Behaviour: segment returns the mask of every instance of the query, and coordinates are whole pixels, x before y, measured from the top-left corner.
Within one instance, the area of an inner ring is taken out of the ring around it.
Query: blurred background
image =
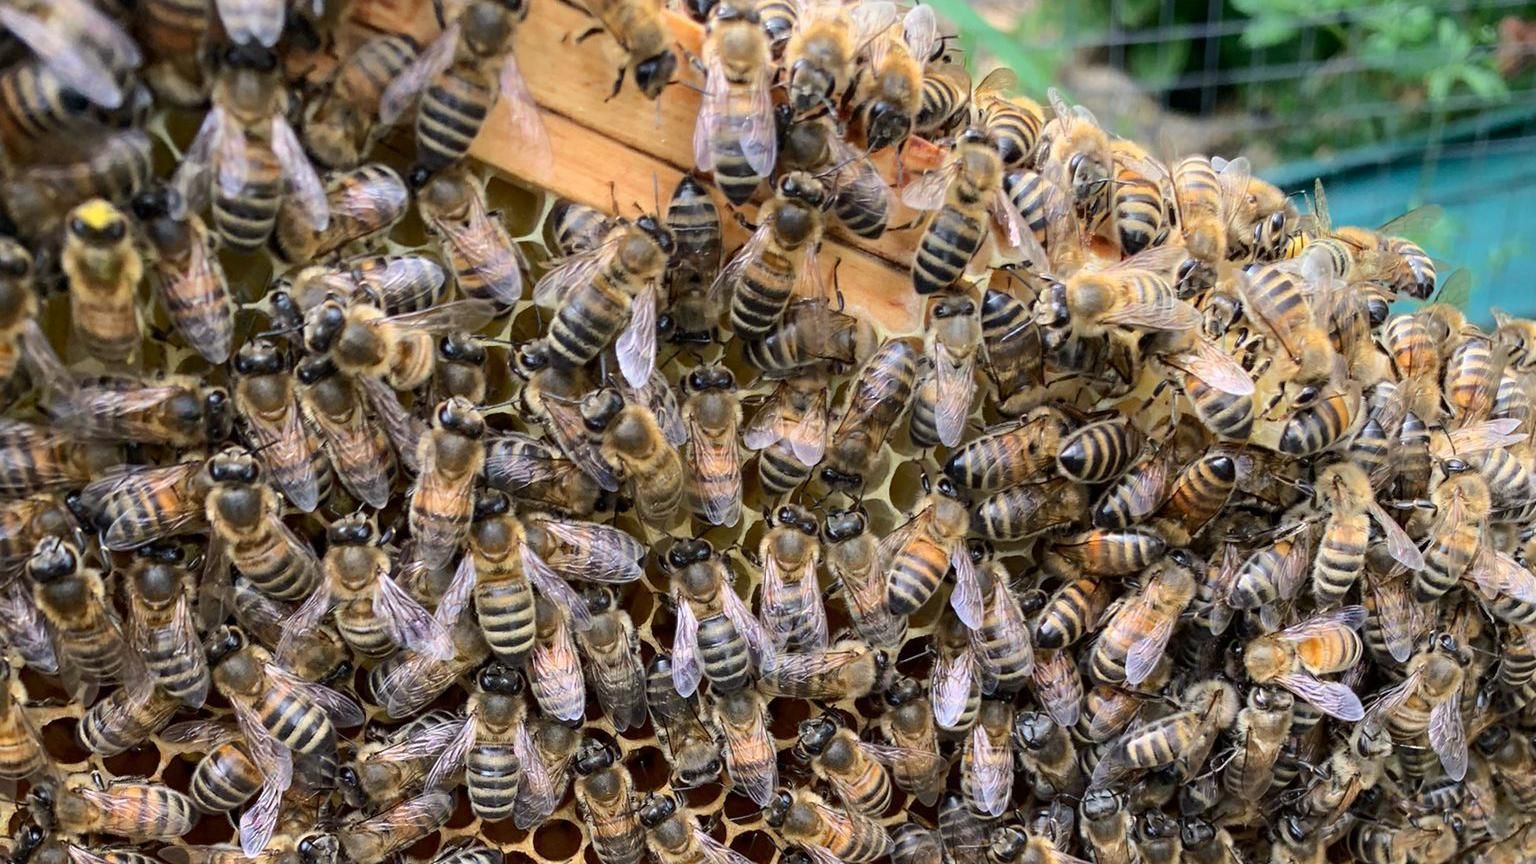
[[[1053,85],[1094,112],[1106,130],[1137,139],[1164,159],[1195,153],[1249,157],[1257,173],[1292,193],[1310,192],[1315,178],[1323,179],[1334,224],[1378,225],[1425,202],[1444,207],[1445,219],[1415,238],[1447,267],[1469,269],[1474,287],[1469,310],[1486,321],[1493,306],[1522,315],[1536,315],[1536,1],[1494,0],[927,0],[953,24],[973,73],[1000,63],[1016,69],[1026,94],[1044,103],[1045,88]]]

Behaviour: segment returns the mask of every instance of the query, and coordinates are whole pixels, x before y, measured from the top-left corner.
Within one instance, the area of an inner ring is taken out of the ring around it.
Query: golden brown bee
[[[27,694],[24,685],[16,678],[10,664],[0,664],[0,778],[12,782],[28,779],[42,771],[49,763],[49,756],[43,746],[37,731],[26,711]]]
[[[669,341],[686,344],[702,344],[715,341],[718,312],[707,292],[719,272],[722,253],[722,233],[720,213],[713,199],[699,180],[689,173],[680,179],[667,208],[664,222],[674,238],[676,247],[666,273],[667,310],[658,320],[658,327],[670,334]],[[597,213],[592,222],[599,241],[610,225],[607,215]],[[556,221],[557,232],[561,223]]]
[[[632,480],[637,511],[643,520],[654,525],[668,525],[676,514],[684,496],[685,476],[682,459],[677,449],[664,435],[653,412],[643,405],[625,404],[610,391],[597,391],[583,401],[581,411],[588,428],[601,434],[600,456],[617,479]]]
[[[166,741],[204,754],[195,767],[188,785],[188,794],[194,805],[203,813],[228,813],[241,807],[261,790],[264,780],[263,773],[253,760],[239,731],[226,724],[195,720],[176,724],[164,730],[161,737]]]
[[[691,510],[709,524],[733,526],[739,521],[742,496],[740,458],[737,430],[742,418],[734,375],[723,365],[709,365],[692,370],[682,379],[681,388],[684,395],[683,416],[688,432],[687,462],[691,478],[689,499]]]
[[[866,474],[874,468],[890,431],[910,403],[915,387],[918,363],[918,351],[910,341],[898,339],[885,342],[862,367],[850,390],[849,401],[836,430],[829,440],[821,476],[830,486],[855,489],[863,486]]]
[[[823,555],[829,572],[840,586],[855,629],[862,638],[874,647],[891,649],[899,645],[907,633],[906,619],[892,614],[886,601],[886,584],[878,553],[878,540],[869,529],[867,516],[858,510],[834,510],[827,515],[824,525]]]
[[[40,328],[37,318],[40,312],[39,299],[34,286],[34,263],[32,253],[18,241],[6,237],[0,240],[0,385],[11,383],[18,368],[25,367],[36,387],[64,391],[70,386],[70,377]]]
[[[1006,416],[1015,416],[1022,413],[1033,387],[1043,385],[1043,353],[1040,328],[1031,311],[1035,295],[1031,291],[1025,299],[994,287],[989,287],[984,294],[981,306],[981,320],[983,344],[983,367],[993,386],[993,397],[1000,412]]]
[[[183,212],[178,193],[168,186],[155,186],[133,198],[132,207],[153,252],[152,272],[162,301],[171,320],[188,344],[213,365],[222,364],[229,358],[234,326],[234,316],[229,289],[222,266],[211,246],[211,236],[199,216]]]
[[[1370,535],[1370,522],[1374,521],[1385,536],[1390,554],[1400,563],[1412,571],[1424,569],[1425,559],[1408,536],[1377,502],[1367,473],[1348,462],[1328,466],[1319,472],[1315,485],[1319,505],[1326,506],[1329,516],[1318,545],[1313,568],[1313,592],[1320,605],[1325,606],[1340,602],[1363,569]]]
[[[896,9],[891,3],[871,2],[850,8],[835,4],[812,5],[797,16],[794,29],[784,49],[782,65],[788,76],[787,91],[790,107],[798,114],[805,114],[820,106],[834,107],[842,97],[853,76],[855,60],[871,40],[888,29],[896,21]]]
[[[625,56],[619,68],[610,97],[617,96],[621,89],[626,71],[631,72],[636,87],[649,99],[656,100],[664,87],[670,83],[677,67],[677,58],[671,47],[672,34],[662,13],[663,5],[657,0],[582,0],[588,11],[601,22],[602,27],[611,35]]]
[[[1483,542],[1484,524],[1492,506],[1487,482],[1476,471],[1452,471],[1436,486],[1430,496],[1435,508],[1436,517],[1429,533],[1431,540],[1423,551],[1424,568],[1413,573],[1412,584],[1414,598],[1420,602],[1432,601],[1444,595],[1470,570]]]
[[[512,433],[487,433],[485,473],[488,484],[516,498],[519,504],[576,517],[589,516],[597,507],[603,491],[592,477],[548,442]]]
[[[890,839],[881,825],[869,816],[830,805],[818,795],[805,789],[780,790],[765,812],[764,821],[787,841],[805,846],[821,847],[833,856],[850,864],[862,864],[885,856],[889,851]]]
[[[1244,801],[1256,802],[1269,790],[1274,777],[1274,767],[1282,746],[1291,728],[1293,699],[1288,691],[1272,687],[1254,687],[1247,694],[1245,707],[1238,712],[1234,734],[1235,748],[1231,761],[1223,768],[1222,781],[1224,790]]]
[[[1035,625],[1035,641],[1038,646],[1049,649],[1058,649],[1071,646],[1088,634],[1113,598],[1107,586],[1097,577],[1081,576],[1062,583],[1051,596],[1042,610]]]
[[[1536,323],[1528,319],[1514,317],[1495,309],[1493,313],[1496,326],[1493,339],[1504,351],[1511,369],[1517,372],[1524,373],[1536,370]]]
[[[771,663],[762,672],[759,682],[760,689],[766,695],[791,698],[838,701],[861,698],[881,686],[889,661],[883,652],[857,640],[843,640],[822,651],[775,655]]]
[[[832,717],[825,716],[801,723],[794,751],[798,759],[808,762],[815,776],[829,784],[845,807],[851,811],[878,817],[889,806],[891,794],[891,777],[882,763],[894,761],[899,748],[886,748],[861,742],[853,732],[843,727]],[[927,758],[929,771],[933,770],[934,756],[914,751],[908,758]]]
[[[693,137],[694,162],[699,171],[712,171],[716,185],[733,205],[741,206],[750,198],[762,179],[771,175],[777,160],[777,138],[771,91],[770,47],[756,4],[739,0],[723,0],[715,3],[706,22],[703,56],[706,80]]]
[[[941,615],[934,639],[936,660],[929,678],[930,700],[935,724],[946,733],[965,733],[972,727],[979,712],[981,699],[981,673],[970,637],[971,630],[950,610],[945,610]]]
[[[337,779],[348,803],[352,806],[376,810],[386,809],[418,791],[441,752],[452,740],[454,733],[461,731],[460,719],[445,711],[431,711],[414,719],[382,740],[368,742],[359,747],[353,764],[343,766],[338,772]]]
[[[586,695],[579,658],[572,633],[571,612],[556,606],[543,596],[535,599],[535,642],[529,660],[529,688],[543,714],[568,723],[579,722],[584,714]]]
[[[1113,212],[1112,218],[1122,255],[1133,255],[1158,242],[1165,232],[1170,207],[1163,183],[1170,176],[1166,167],[1157,162],[1139,145],[1127,139],[1116,138],[1111,143],[1114,168]]]
[[[969,554],[979,562],[977,577],[981,594],[984,598],[982,620],[974,632],[976,661],[982,674],[983,691],[988,694],[1012,694],[1022,688],[1034,669],[1035,660],[1030,642],[1030,631],[1018,599],[1008,587],[1008,574],[999,561],[989,560],[990,550],[978,550],[975,543]]]
[[[1244,303],[1244,316],[1255,322],[1278,342],[1288,363],[1272,367],[1271,376],[1284,371],[1286,386],[1297,385],[1292,405],[1303,408],[1318,397],[1316,391],[1332,376],[1336,353],[1329,337],[1327,300],[1322,297],[1308,297],[1308,281],[1289,264],[1261,264],[1236,280]]]
[[[1240,209],[1247,200],[1251,171],[1248,161],[1242,157],[1229,161],[1217,157],[1189,156],[1174,164],[1170,173],[1179,227],[1190,255],[1197,260],[1212,266],[1227,259],[1229,237],[1240,217]]]
[[[95,704],[82,716],[78,730],[80,742],[93,753],[103,756],[113,756],[144,744],[170,720],[182,703],[158,686],[156,681],[135,671],[128,685],[116,689]]]
[[[874,350],[876,339],[874,329],[867,321],[827,307],[823,300],[812,298],[792,299],[782,317],[763,337],[746,343],[745,354],[749,362],[773,378],[785,378],[800,374],[810,374],[823,370],[841,373],[864,362]]]
[[[351,495],[370,506],[383,507],[388,501],[391,480],[396,468],[395,454],[386,431],[368,417],[364,392],[356,379],[339,371],[328,356],[311,356],[300,362],[293,372],[299,387],[299,399],[303,414],[312,424],[337,479]]]
[[[646,835],[639,818],[636,802],[637,794],[633,778],[615,751],[595,738],[588,737],[583,742],[573,764],[577,777],[574,784],[576,807],[588,829],[593,849],[602,864],[638,864],[645,857]]]
[[[958,485],[977,492],[990,492],[1004,489],[1041,478],[1044,472],[1056,460],[1062,435],[1067,431],[1065,419],[1053,409],[1043,407],[1030,411],[1017,425],[965,443],[950,456],[944,467],[945,474]]]
[[[873,152],[889,146],[900,148],[912,132],[923,105],[924,65],[936,55],[940,43],[937,16],[919,4],[905,14],[900,31],[893,27],[870,45],[868,68],[860,77],[854,100],[854,111],[864,129],[868,152]]]
[[[1112,191],[1114,164],[1110,140],[1091,113],[1084,107],[1070,105],[1053,87],[1047,94],[1054,117],[1042,128],[1040,162],[1042,166],[1051,166],[1047,173],[1062,177],[1074,200],[1081,222],[1087,226],[1096,226],[1109,211]]]
[[[796,505],[783,505],[767,519],[768,529],[761,542],[758,553],[763,569],[762,596],[760,615],[773,647],[781,651],[795,651],[826,648],[828,634],[827,619],[816,576],[822,557],[818,522],[811,512]]]
[[[1185,550],[1174,549],[1156,565],[1158,569],[1147,579],[1141,592],[1119,608],[1105,625],[1095,643],[1091,663],[1094,676],[1102,682],[1140,684],[1149,678],[1161,659],[1181,615],[1196,596],[1197,582],[1191,569],[1193,561]]]
[[[940,443],[954,448],[960,443],[976,392],[975,369],[982,336],[975,300],[965,294],[940,298],[932,305],[925,341],[925,352],[930,370],[916,390],[912,410],[910,430],[914,443],[927,448]]]
[[[370,163],[330,176],[323,190],[328,218],[322,225],[313,221],[313,214],[301,199],[284,198],[277,213],[273,243],[274,250],[283,261],[301,264],[342,253],[349,247],[377,238],[401,220],[409,209],[410,197],[405,183],[393,169],[378,163]]]
[[[1091,529],[1064,537],[1051,545],[1052,550],[1069,563],[1081,568],[1085,573],[1100,575],[1126,574],[1140,570],[1161,558],[1168,545],[1161,537],[1143,530],[1108,531],[1100,529]]]
[[[876,239],[884,234],[891,209],[891,196],[886,181],[869,157],[842,138],[831,116],[820,114],[792,118],[795,109],[786,104],[777,108],[777,117],[781,127],[780,171],[802,171],[828,178],[831,211],[843,228],[855,236]]]
[[[484,465],[484,421],[472,404],[462,397],[453,397],[439,404],[434,412],[432,427],[421,439],[416,458],[419,472],[410,494],[409,523],[417,552],[429,566],[436,568],[446,564],[457,551],[466,536],[473,509],[472,484]]]
[[[664,797],[653,792],[642,799],[637,808],[637,813],[645,832],[646,847],[658,864],[707,864],[712,861],[724,864],[744,864],[750,860],[711,837],[698,823],[697,818],[688,808],[673,797]]]
[[[1010,799],[1013,785],[1014,759],[1012,748],[1014,709],[1010,702],[987,698],[982,703],[976,722],[966,740],[961,757],[961,789],[971,807],[979,813],[989,816],[998,816],[1005,810]]]
[[[212,222],[220,237],[232,248],[249,252],[262,247],[272,233],[283,199],[290,195],[304,212],[305,224],[315,231],[325,231],[331,214],[325,190],[285,116],[290,96],[282,82],[277,55],[265,46],[249,41],[222,50],[212,85],[213,105],[171,182],[188,210],[199,211],[203,202],[212,199]]]
[[[971,128],[962,133],[944,170],[927,173],[902,190],[902,202],[915,209],[936,212],[925,229],[912,262],[913,287],[920,296],[946,289],[962,276],[988,236],[990,221],[996,219],[1007,249],[1022,247],[1028,232],[1003,189],[1003,165],[996,141],[983,129]]]
[[[881,731],[893,748],[906,754],[907,758],[897,760],[888,765],[892,778],[900,788],[906,790],[925,803],[931,805],[943,790],[945,771],[935,759],[939,754],[939,745],[933,707],[918,681],[900,675],[884,695],[886,710],[881,716]]]
[[[232,363],[236,376],[233,394],[236,414],[257,458],[274,484],[295,507],[311,513],[330,491],[331,467],[323,452],[320,438],[305,420],[285,353],[274,343],[265,339],[254,339],[241,346]]]
[[[214,445],[229,438],[233,419],[228,394],[223,388],[205,386],[194,379],[172,378],[157,386],[141,386],[133,379],[106,379],[98,385],[78,387],[66,397],[56,411],[56,420],[83,438],[125,442],[162,444],[182,448]]]
[[[769,399],[762,405],[743,431],[742,443],[746,448],[759,451],[758,474],[764,492],[771,496],[783,495],[806,481],[815,466],[821,462],[827,446],[828,382],[825,373],[812,373],[788,378],[778,384]]]
[[[212,528],[211,547],[217,565],[232,564],[259,590],[276,600],[296,600],[310,595],[320,583],[320,568],[309,543],[299,538],[280,519],[280,502],[275,492],[261,480],[259,467],[253,456],[239,448],[228,448],[209,460],[206,474],[213,487],[206,495],[203,509],[207,522]]]
[[[576,631],[577,642],[587,661],[585,669],[599,703],[609,720],[617,731],[640,727],[645,721],[646,703],[643,668],[640,657],[640,643],[632,620],[628,612],[618,606],[618,597],[607,588],[595,588],[586,592],[584,598],[591,617],[591,626]]]
[[[716,733],[705,725],[709,715],[703,708],[698,693],[685,697],[679,695],[674,676],[675,668],[670,657],[658,655],[648,663],[646,678],[647,707],[657,734],[672,767],[669,780],[674,789],[689,789],[717,781],[724,767],[721,750],[716,741]]]
[[[921,609],[937,590],[946,573],[953,567],[955,584],[950,603],[961,620],[974,629],[981,627],[986,601],[981,589],[976,568],[965,542],[971,518],[949,478],[941,478],[921,511],[881,543],[881,559],[886,562],[888,607],[893,615],[908,616]]]
[[[729,569],[706,540],[679,540],[668,550],[666,562],[672,573],[672,594],[677,605],[678,623],[671,660],[673,679],[679,693],[686,697],[693,695],[701,681],[708,678],[715,693],[735,692],[749,685],[755,660],[760,660],[771,648],[766,634],[735,591]]]
[[[454,332],[478,330],[494,313],[490,303],[480,300],[464,300],[442,304],[421,312],[391,315],[361,298],[346,302],[330,298],[306,312],[303,325],[304,343],[309,352],[327,357],[341,374],[359,378],[366,387],[373,381],[384,380],[397,389],[414,389],[430,380],[436,358],[435,337]],[[318,362],[306,357],[306,364]],[[382,408],[375,399],[375,410]]]
[[[98,197],[124,204],[154,176],[152,139],[141,128],[125,128],[81,136],[87,143],[87,152],[59,163],[33,164],[13,171],[6,185],[0,189],[0,198],[23,239],[55,238],[72,208]],[[0,116],[7,99],[5,78],[0,75]]]
[[[417,797],[408,799],[373,817],[357,820],[341,826],[337,833],[337,840],[348,860],[362,864],[380,864],[392,854],[403,850],[442,827],[453,813],[455,800],[451,793],[440,789],[432,789]]]
[[[151,0],[132,21],[134,35],[149,57],[143,76],[158,99],[175,107],[189,109],[199,107],[207,98],[208,81],[199,59],[206,56],[207,42],[213,28],[214,14],[209,4],[195,0]]]
[[[415,108],[416,163],[412,173],[427,176],[462,161],[493,107],[504,105],[521,146],[527,149],[539,170],[545,170],[552,160],[548,137],[536,105],[519,70],[513,47],[515,35],[528,14],[529,6],[521,2],[504,3],[493,0],[474,0],[460,7],[462,11],[401,75],[396,76],[385,89],[379,104],[379,121],[391,127]]]
[[[128,650],[115,615],[110,608],[99,572],[86,566],[79,550],[61,538],[49,536],[40,541],[26,564],[25,571],[32,584],[33,601],[46,619],[54,634],[62,670],[72,679],[71,690],[117,679],[124,667]]]
[[[73,488],[89,482],[94,475],[94,457],[91,446],[72,437],[38,425],[0,418],[0,468],[0,493],[8,497],[19,497],[57,489]],[[31,553],[31,547],[17,548],[13,554],[24,556]]]
[[[1170,482],[1167,498],[1152,517],[1152,523],[1162,535],[1175,545],[1187,545],[1225,506],[1237,484],[1238,476],[1236,460],[1229,454],[1213,450],[1187,464]]]
[[[766,701],[754,690],[749,688],[716,697],[713,708],[713,719],[720,732],[723,754],[732,789],[765,807],[771,800],[778,781],[776,746],[767,726],[768,719]]]
[[[521,252],[508,231],[500,213],[487,211],[484,187],[462,167],[434,174],[416,193],[417,207],[430,234],[436,239],[441,256],[451,266],[461,297],[492,301],[500,311],[509,308],[522,297],[523,273],[528,269]]]
[[[330,169],[351,169],[363,161],[377,139],[379,108],[385,89],[418,59],[418,45],[411,37],[399,34],[381,34],[362,43],[333,70],[319,93],[306,100],[302,131],[303,144],[317,162]]]
[[[184,552],[179,545],[152,544],[139,550],[126,585],[129,599],[128,636],[151,675],[166,693],[193,708],[201,707],[208,691],[209,673],[196,626],[192,617],[192,583],[189,571],[183,566]]]
[[[476,675],[476,688],[471,695],[466,718],[462,721],[458,732],[442,752],[426,778],[427,789],[438,788],[462,766],[471,807],[478,816],[489,821],[515,817],[520,824],[531,824],[537,816],[531,809],[532,798],[524,799],[519,808],[519,788],[529,776],[542,770],[543,766],[527,725],[522,679],[516,672],[493,662]]]
[[[1365,715],[1358,696],[1345,684],[1320,680],[1315,676],[1344,671],[1355,665],[1363,654],[1363,646],[1355,630],[1365,621],[1365,609],[1360,606],[1346,606],[1331,612],[1321,613],[1281,631],[1253,638],[1244,648],[1243,663],[1248,676],[1258,684],[1278,684],[1324,713],[1345,720],[1357,720]]]
[[[68,835],[106,834],[126,838],[134,842],[174,839],[190,831],[196,819],[196,811],[190,799],[180,792],[160,784],[119,780],[100,788],[92,787],[90,777],[76,776],[66,779],[55,779],[32,788],[31,803],[45,827],[51,826]]]
[[[608,232],[601,244],[586,252],[565,259],[536,283],[532,297],[538,304],[558,308],[544,345],[551,356],[567,365],[580,367],[594,358],[613,340],[623,375],[632,387],[644,386],[655,366],[657,289],[675,247],[671,233],[648,214],[634,221],[618,220]]]
[[[1427,734],[1429,745],[1438,756],[1447,776],[1458,781],[1465,777],[1468,766],[1468,744],[1461,711],[1461,692],[1472,654],[1448,632],[1432,636],[1429,645],[1408,660],[1406,678],[1381,696],[1372,706],[1369,720],[1385,725],[1395,741],[1405,744],[1414,743]]]
[[[98,197],[73,209],[68,218],[61,263],[69,288],[73,333],[89,354],[105,364],[122,364],[137,356],[141,334],[141,322],[135,301],[139,283],[143,275],[143,260],[134,246],[127,217],[109,202]]]
[[[1093,338],[1107,334],[1113,339],[1124,340],[1145,333],[1190,331],[1201,326],[1203,318],[1198,309],[1179,298],[1172,277],[1173,268],[1184,256],[1183,250],[1175,246],[1154,246],[1102,269],[1086,268],[1072,275],[1063,283],[1052,283],[1037,301],[1037,318],[1041,324],[1059,328],[1070,325],[1072,334],[1080,338]]]
[[[735,334],[746,339],[760,339],[770,334],[795,296],[819,300],[828,297],[817,252],[825,226],[824,212],[830,200],[828,189],[820,179],[801,170],[780,177],[773,197],[762,209],[752,235],[721,271],[710,289],[712,298],[722,299],[727,290],[730,294],[730,321]]]

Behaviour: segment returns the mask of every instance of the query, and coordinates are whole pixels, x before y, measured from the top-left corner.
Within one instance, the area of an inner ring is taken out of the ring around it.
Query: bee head
[[[638,813],[641,823],[648,829],[655,828],[672,817],[677,811],[677,803],[671,798],[652,792],[643,800],[638,809]]]
[[[181,197],[171,186],[164,184],[156,184],[137,194],[131,201],[131,209],[136,218],[145,223],[169,217],[181,207]]]
[[[128,224],[123,214],[108,201],[98,198],[82,203],[71,212],[68,223],[69,233],[82,242],[95,245],[112,245],[122,241],[127,234]]]
[[[583,592],[583,599],[588,610],[591,615],[601,615],[615,608],[616,600],[611,590],[602,586],[594,586]]]
[[[869,150],[873,152],[894,145],[903,140],[910,134],[912,127],[912,118],[905,106],[881,99],[871,104],[866,119],[866,134]]]
[[[1110,788],[1104,787],[1097,787],[1088,791],[1084,796],[1081,803],[1082,814],[1085,819],[1101,819],[1112,815],[1121,809],[1121,803],[1120,796]]]
[[[587,776],[610,767],[614,764],[615,760],[613,752],[609,747],[596,737],[587,737],[583,741],[576,757],[574,765],[576,772],[579,776]]]
[[[1492,756],[1505,745],[1511,736],[1509,726],[1502,724],[1496,724],[1484,730],[1476,739],[1475,745],[1479,752],[1486,756]]]
[[[692,564],[707,561],[713,554],[713,548],[709,541],[701,539],[684,539],[676,541],[667,551],[667,562],[675,569],[682,569]]]
[[[40,824],[30,823],[23,826],[15,839],[13,849],[10,856],[11,864],[26,864],[35,850],[39,846],[46,840],[47,832]]]
[[[48,583],[71,576],[76,570],[79,563],[79,556],[77,551],[58,537],[48,536],[38,542],[27,562],[26,569],[33,581],[40,583]]]
[[[1198,817],[1185,817],[1180,832],[1182,844],[1186,847],[1201,847],[1215,839],[1215,827],[1208,821]]]
[[[207,658],[210,664],[214,664],[242,650],[248,643],[243,632],[239,627],[227,626],[221,628],[212,635],[206,649]]]
[[[769,826],[777,828],[783,825],[794,800],[791,792],[787,789],[780,789],[775,794],[764,812],[764,820]]]
[[[836,510],[827,515],[824,526],[824,536],[828,542],[840,542],[860,536],[864,533],[867,527],[867,516],[858,510]]]
[[[511,511],[511,502],[508,496],[500,490],[487,488],[480,491],[475,501],[473,517],[473,521],[480,521],[504,515]]]
[[[459,362],[477,365],[484,363],[486,356],[485,349],[480,343],[467,333],[450,333],[442,337],[439,342],[438,351],[441,358],[450,362]]]
[[[828,203],[827,187],[822,182],[809,173],[796,171],[787,174],[779,180],[778,192],[782,197],[803,202],[817,209],[823,209]]]
[[[722,365],[709,365],[696,368],[689,372],[685,380],[689,392],[702,392],[710,390],[716,390],[729,391],[735,389],[735,378],[730,369]]]
[[[506,695],[516,695],[523,691],[523,682],[521,676],[515,671],[498,662],[492,662],[481,670],[477,677],[477,683],[484,692]]]
[[[605,431],[624,407],[623,396],[614,388],[603,388],[584,397],[580,405],[580,412],[585,427],[591,432],[598,433]]]
[[[304,339],[306,347],[311,351],[317,353],[324,353],[330,350],[346,325],[346,311],[338,300],[330,298],[315,307],[305,316]]]
[[[327,864],[334,861],[336,857],[336,839],[330,835],[313,834],[302,838],[297,845],[296,850],[303,864]]]
[[[229,447],[212,457],[208,464],[209,477],[216,483],[254,484],[260,479],[260,466],[249,454],[237,447]]]
[[[254,71],[260,73],[270,73],[276,70],[278,61],[276,53],[271,49],[253,41],[246,41],[227,48],[221,57],[226,68]]]
[[[641,61],[634,68],[635,83],[647,98],[655,99],[666,85],[672,80],[677,68],[677,57],[670,48]]]
[[[245,343],[236,354],[233,360],[234,371],[240,376],[267,375],[279,374],[286,370],[285,357],[275,344],[269,340],[258,338]]]
[[[980,564],[990,559],[995,553],[995,547],[988,541],[977,538],[972,538],[967,541],[968,555],[974,564]]]
[[[204,395],[201,411],[206,439],[210,442],[224,441],[232,434],[234,419],[228,393],[225,389],[218,387],[208,388]]]
[[[810,857],[803,848],[796,846],[791,846],[785,848],[780,857],[781,864],[812,864]]]
[[[295,376],[300,383],[305,386],[312,386],[336,374],[337,370],[330,358],[324,355],[311,355],[301,360],[295,369]]]
[[[485,430],[484,419],[467,398],[455,396],[438,404],[435,414],[436,422],[442,429],[476,441],[483,436]]]
[[[375,536],[373,526],[363,514],[355,513],[342,517],[327,527],[327,540],[331,545],[350,546],[365,545],[371,542]]]
[[[923,690],[921,685],[917,680],[905,675],[897,675],[884,695],[884,701],[890,708],[898,708],[909,704],[922,697]]]
[[[547,368],[550,363],[550,355],[548,345],[544,340],[540,339],[524,343],[518,346],[512,361],[513,372],[523,379],[529,378],[536,372]]]

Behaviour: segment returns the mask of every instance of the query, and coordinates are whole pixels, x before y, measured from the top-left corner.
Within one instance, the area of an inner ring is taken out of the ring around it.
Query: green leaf
[[[1433,70],[1425,77],[1425,84],[1428,98],[1433,103],[1442,103],[1448,98],[1452,82],[1452,70],[1442,67]]]
[[[1507,97],[1509,93],[1508,86],[1501,76],[1489,69],[1481,66],[1467,65],[1461,69],[1461,79],[1474,94],[1485,100],[1501,100]]]
[[[1276,46],[1293,38],[1297,32],[1292,18],[1271,14],[1261,14],[1249,22],[1242,35],[1242,41],[1245,46],[1252,49],[1259,49]]]
[[[974,47],[994,56],[999,63],[1014,70],[1026,92],[1042,93],[1054,83],[1054,64],[1045,52],[1027,50],[1012,36],[994,27],[980,16],[967,0],[930,0],[930,4],[939,15],[954,24],[961,38],[962,44],[970,44],[974,39]],[[975,57],[975,51],[967,51],[967,57]]]

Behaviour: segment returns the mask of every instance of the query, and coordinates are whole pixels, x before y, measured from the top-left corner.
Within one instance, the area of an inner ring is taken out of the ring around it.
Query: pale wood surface
[[[516,37],[519,67],[542,110],[555,158],[550,170],[540,170],[515,138],[507,113],[493,110],[470,155],[517,181],[599,209],[632,211],[634,203],[651,211],[658,185],[663,204],[684,172],[692,168],[692,137],[702,77],[688,60],[698,55],[703,32],[692,20],[667,12],[680,52],[678,79],[655,103],[642,97],[629,78],[618,96],[608,100],[621,58],[616,45],[604,32],[576,45],[575,39],[596,21],[559,0],[533,0],[530,16]],[[837,266],[837,280],[850,312],[865,316],[888,333],[916,333],[922,325],[922,304],[910,287],[909,268],[919,229],[889,232],[876,242],[842,235],[835,231],[822,247],[821,262],[828,271]],[[370,30],[410,33],[425,44],[438,32],[430,0],[356,0],[352,21]],[[943,156],[935,147],[919,140],[907,148],[907,171],[931,169]],[[727,250],[744,242],[747,233],[732,220],[726,200],[713,192],[725,218]],[[912,221],[913,213],[896,202],[889,222],[900,226]],[[877,161],[890,179],[894,168],[890,156]],[[741,212],[750,220],[757,207],[748,204]]]

